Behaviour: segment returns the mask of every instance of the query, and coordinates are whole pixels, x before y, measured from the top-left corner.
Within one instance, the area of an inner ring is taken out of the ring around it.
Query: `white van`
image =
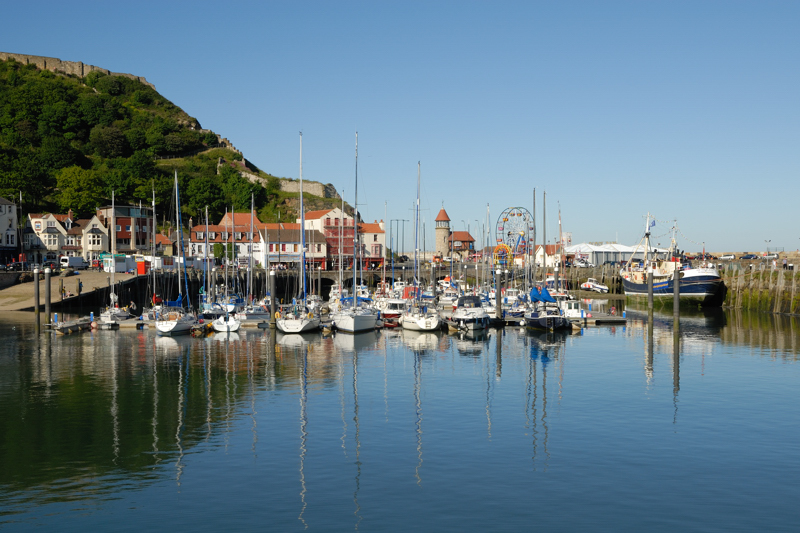
[[[62,256],[60,260],[61,268],[64,269],[73,269],[82,270],[87,268],[88,264],[82,257]]]
[[[735,259],[735,255],[733,254],[726,254],[721,256],[720,255],[720,260],[733,260]]]

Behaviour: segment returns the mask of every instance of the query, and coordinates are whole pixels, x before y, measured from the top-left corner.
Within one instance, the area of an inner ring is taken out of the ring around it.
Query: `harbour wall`
[[[774,269],[763,263],[758,265],[740,265],[734,264],[728,265],[720,272],[728,289],[724,305],[731,308],[755,311],[785,314],[798,314],[800,310],[800,297],[797,277],[800,273],[793,270]]]

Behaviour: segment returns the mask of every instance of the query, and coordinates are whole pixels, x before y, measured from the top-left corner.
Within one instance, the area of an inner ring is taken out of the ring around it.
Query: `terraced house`
[[[17,210],[16,205],[4,198],[0,197],[0,260],[4,264],[17,260],[17,256],[19,243],[18,235]]]

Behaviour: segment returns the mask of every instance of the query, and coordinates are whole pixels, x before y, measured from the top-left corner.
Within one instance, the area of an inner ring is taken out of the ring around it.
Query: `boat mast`
[[[543,279],[545,288],[547,284],[547,251],[546,247],[547,243],[546,236],[546,190],[543,193],[543,258],[544,256],[543,265]]]
[[[415,300],[419,303],[418,273],[418,251],[419,218],[420,198],[420,163],[418,160],[418,168],[417,191],[415,210],[415,239],[414,262],[414,280]]]
[[[353,247],[353,309],[355,309],[357,302],[357,275],[358,271],[357,260],[357,245],[358,235],[357,220],[358,214],[357,191],[358,147],[358,135],[356,131],[355,136],[355,198],[353,224],[354,228]]]
[[[155,306],[156,282],[155,267],[156,245],[157,229],[156,214],[155,193],[153,187],[152,194],[152,222],[153,226],[152,231],[153,238],[151,244],[151,269],[153,281],[153,297],[151,301],[153,306]]]
[[[533,192],[533,251],[532,272],[531,276],[533,281],[533,287],[536,283],[536,220],[536,190],[534,187]]]
[[[386,253],[385,240],[385,228],[384,230],[384,239],[383,252],[382,271],[383,269],[382,278],[382,293],[384,293],[384,296],[388,296],[386,289],[386,264],[385,257]],[[384,221],[388,220],[388,203],[389,202],[385,201],[385,210]],[[384,223],[384,229],[385,227],[385,222]]]
[[[205,243],[204,252],[204,270],[206,278],[206,281],[204,289],[205,293],[205,300],[206,304],[209,304],[209,295],[211,283],[211,279],[208,272],[208,206],[205,206],[205,224],[204,245]]]
[[[191,308],[190,302],[190,298],[188,284],[188,277],[186,276],[185,251],[183,246],[182,227],[182,223],[180,209],[179,190],[178,183],[177,170],[175,170],[175,181],[176,203],[176,208],[179,239],[179,247],[184,266],[184,281],[186,290],[187,304],[188,302],[187,308]],[[178,279],[179,295],[181,295],[180,288],[180,278]],[[180,277],[180,264],[179,266],[178,273]]]
[[[300,274],[302,281],[302,291],[300,295],[301,299],[305,301],[306,295],[305,261],[305,223],[304,214],[303,191],[302,160],[302,132],[300,132],[300,162],[299,166],[300,194],[300,202],[301,222],[300,226],[301,238],[301,265]]]
[[[339,271],[339,300],[342,301],[343,293],[343,244],[343,224],[345,215],[344,200],[344,190],[343,188],[341,199],[341,216],[339,219],[339,251],[338,255]]]
[[[111,267],[112,265],[111,276],[110,303],[110,308],[113,308],[117,300],[117,296],[115,293],[115,278],[116,262],[115,258],[116,252],[116,234],[115,211],[115,191],[112,189],[112,201],[111,220],[112,240],[111,244],[112,250],[112,256]]]
[[[250,231],[250,242],[248,258],[248,285],[247,290],[249,302],[252,305],[253,297],[253,262],[254,240],[254,194],[251,192],[251,208]]]

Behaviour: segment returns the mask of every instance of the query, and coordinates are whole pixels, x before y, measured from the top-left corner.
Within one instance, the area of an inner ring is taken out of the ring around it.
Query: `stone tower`
[[[442,257],[447,257],[450,253],[449,249],[450,227],[450,219],[443,206],[435,220],[435,231],[436,253]]]

